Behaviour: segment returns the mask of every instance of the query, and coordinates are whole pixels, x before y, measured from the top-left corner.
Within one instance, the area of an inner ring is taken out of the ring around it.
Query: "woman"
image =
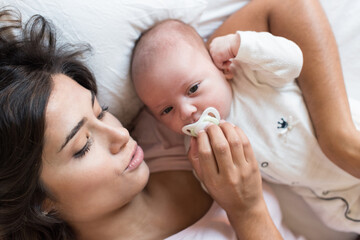
[[[119,121],[106,111],[106,107],[101,107],[96,98],[96,83],[91,73],[78,59],[85,50],[68,46],[57,46],[52,26],[42,16],[34,16],[23,29],[19,14],[13,11],[3,9],[0,13],[1,24],[0,31],[0,131],[1,135],[0,176],[0,239],[163,239],[191,225],[207,212],[212,201],[201,189],[191,172],[181,171],[163,172],[149,175],[149,169],[143,161],[143,152]],[[261,180],[255,159],[246,138],[239,129],[226,122],[219,126],[212,126],[207,134],[218,141],[209,143],[205,132],[199,139],[197,159],[206,159],[213,166],[221,164],[234,164],[230,152],[237,155],[236,161],[243,167],[232,168],[241,179],[237,182],[231,183],[227,178],[229,173],[226,168],[216,174],[217,182],[229,185],[221,194],[214,195],[224,206],[238,237],[282,239],[269,214],[261,190]],[[210,170],[202,169],[203,176],[213,174]],[[207,150],[215,145],[226,146],[221,148],[213,147],[213,153]]]

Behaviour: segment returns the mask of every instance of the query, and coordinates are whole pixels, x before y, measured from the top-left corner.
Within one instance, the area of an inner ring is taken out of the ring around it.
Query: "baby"
[[[266,32],[239,32],[214,39],[208,52],[201,38],[193,28],[177,20],[167,20],[156,25],[142,35],[134,49],[132,63],[132,78],[139,97],[157,119],[176,132],[181,133],[184,126],[197,122],[204,111],[211,107],[217,109],[220,117],[242,128],[251,143],[264,179],[276,183],[288,185],[306,201],[328,226],[336,230],[360,233],[360,180],[336,166],[324,155],[319,146],[300,90],[294,79],[299,76],[302,66],[302,53],[299,47],[293,42],[284,38],[274,36]],[[193,136],[195,133],[188,129]],[[360,127],[359,121],[356,127]]]

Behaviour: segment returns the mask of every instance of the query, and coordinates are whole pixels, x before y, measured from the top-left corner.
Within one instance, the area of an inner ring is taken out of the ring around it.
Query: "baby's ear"
[[[229,70],[224,70],[223,72],[225,76],[225,77],[227,80],[231,80],[233,77],[233,73]]]
[[[231,73],[227,73],[229,74],[225,74],[226,79],[229,80],[233,79],[233,74]]]
[[[223,72],[225,76],[225,77],[227,80],[231,80],[233,78],[233,74],[232,67],[233,64],[231,60],[226,61],[223,65]]]

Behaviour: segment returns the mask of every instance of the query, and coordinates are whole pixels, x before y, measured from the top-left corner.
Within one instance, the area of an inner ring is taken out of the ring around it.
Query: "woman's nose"
[[[195,106],[191,104],[183,104],[180,109],[181,109],[180,112],[180,119],[184,121],[185,120],[186,120],[192,116],[197,110],[196,106]]]
[[[129,142],[130,137],[129,133],[127,129],[123,127],[113,127],[115,128],[110,128],[108,129],[110,148],[110,152],[113,154],[117,154],[121,149],[121,148]]]

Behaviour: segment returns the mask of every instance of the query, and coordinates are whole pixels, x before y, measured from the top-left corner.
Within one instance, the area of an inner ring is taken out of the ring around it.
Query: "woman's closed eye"
[[[108,106],[102,106],[102,110],[98,116],[97,117],[100,121],[105,115],[105,114],[108,110]]]
[[[85,156],[86,153],[90,151],[90,148],[92,144],[92,140],[88,137],[87,136],[87,140],[85,144],[82,149],[77,152],[74,154],[74,158],[79,159]]]

